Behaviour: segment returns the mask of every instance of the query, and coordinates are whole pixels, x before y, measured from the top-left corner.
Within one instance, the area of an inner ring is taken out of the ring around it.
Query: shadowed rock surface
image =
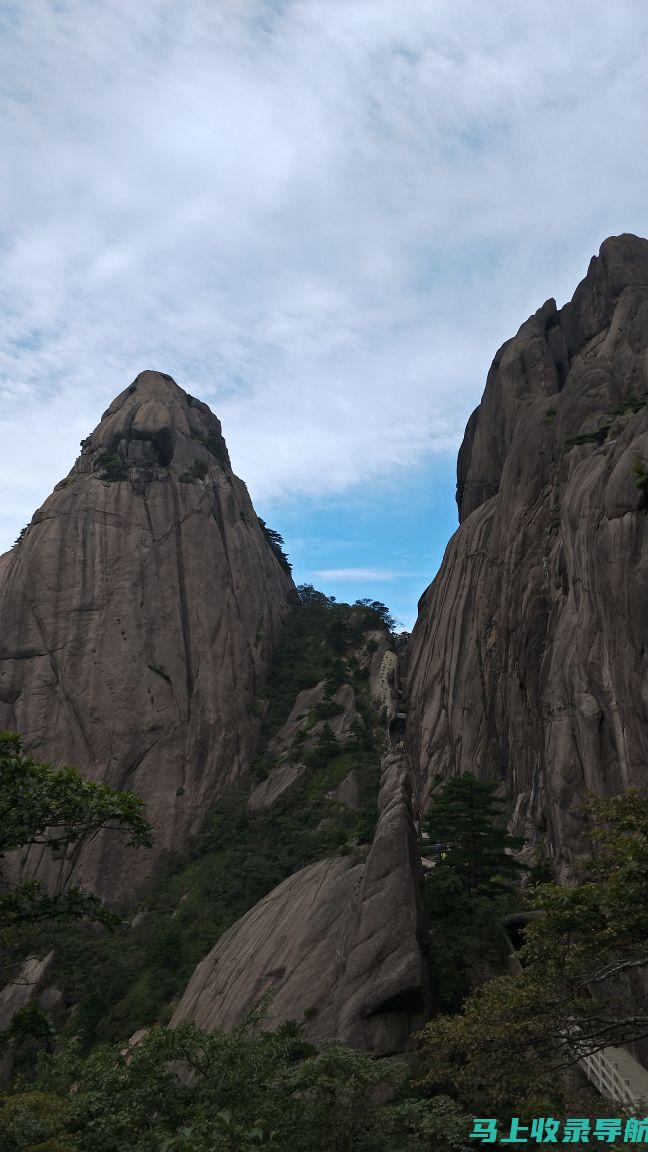
[[[17,547],[0,559],[0,728],[21,731],[30,754],[74,767],[119,789],[135,789],[143,798],[156,834],[154,852],[125,852],[115,835],[97,839],[76,866],[75,878],[111,898],[126,896],[145,876],[162,852],[184,850],[212,800],[246,778],[257,726],[249,707],[267,671],[294,589],[261,528],[244,484],[232,473],[219,422],[206,405],[190,397],[165,374],[145,372],[111,404],[70,473],[35,515]],[[50,879],[62,875],[68,861],[46,865]],[[39,859],[31,853],[27,871],[39,868]]]
[[[357,810],[360,805],[360,795],[356,771],[353,770],[347,774],[334,791],[329,795],[339,803],[353,810]]]
[[[380,1054],[405,1048],[410,1032],[424,1021],[428,998],[426,928],[422,904],[422,874],[413,822],[410,772],[402,744],[383,757],[379,823],[365,863],[357,863],[352,856],[332,858],[309,865],[282,883],[227,931],[197,968],[172,1019],[172,1026],[190,1019],[209,1031],[231,1028],[269,987],[276,989],[269,1010],[269,1025],[275,1028],[288,1019],[305,1019],[305,1035],[313,1041],[333,1037]]]
[[[461,525],[449,544],[439,573],[422,598],[409,652],[409,745],[413,761],[420,766],[424,796],[434,774],[449,776],[465,771],[501,781],[519,831],[547,839],[553,854],[567,867],[578,848],[581,819],[577,813],[585,788],[608,794],[647,782],[648,746],[648,520],[648,241],[628,235],[607,239],[569,303],[559,311],[550,299],[495,356],[480,406],[470,418],[458,460],[458,500]]]
[[[291,791],[308,770],[302,760],[305,752],[314,746],[323,733],[326,725],[341,747],[350,740],[356,723],[362,723],[357,711],[354,688],[348,684],[342,685],[328,702],[338,711],[324,719],[316,720],[317,707],[324,704],[326,696],[326,682],[322,681],[312,687],[299,692],[288,717],[278,732],[269,742],[267,750],[277,758],[278,764],[252,791],[248,800],[247,809],[250,814],[260,813],[269,809],[281,798]]]
[[[44,987],[50,971],[54,954],[50,952],[42,958],[33,956],[27,959],[9,982],[0,991],[0,1034],[7,1032],[15,1016],[33,1004],[37,1005],[41,1010],[51,1012],[57,1008],[62,998],[61,992],[54,987]],[[16,1037],[8,1038],[0,1048],[0,1090],[7,1088],[11,1080],[18,1043]]]
[[[53,957],[53,951],[42,958],[32,957],[25,961],[22,967],[14,976],[13,980],[0,990],[0,1033],[5,1032],[16,1014],[27,1006],[42,993],[42,985],[48,974]]]

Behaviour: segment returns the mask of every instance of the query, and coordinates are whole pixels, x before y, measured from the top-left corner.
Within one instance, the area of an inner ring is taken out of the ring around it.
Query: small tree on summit
[[[393,632],[397,623],[395,618],[384,603],[370,598],[362,598],[354,601],[354,607],[358,607],[365,608],[371,616],[375,618],[376,622],[380,622],[384,624],[390,632]]]

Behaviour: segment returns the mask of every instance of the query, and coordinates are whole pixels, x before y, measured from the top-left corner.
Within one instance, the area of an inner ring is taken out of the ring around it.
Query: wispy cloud
[[[139,6],[116,0],[66,0],[5,6],[0,15],[2,181],[0,185],[0,432],[4,441],[0,472],[7,542],[59,477],[108,402],[143,367],[159,367],[212,404],[223,421],[235,467],[265,502],[349,492],[361,481],[381,491],[431,454],[454,451],[496,346],[548,295],[567,296],[605,234],[623,230],[647,231],[648,8],[642,0],[594,6],[586,0],[522,6],[517,0],[335,0],[155,0]]]
[[[339,581],[344,582],[358,580],[376,581],[381,582],[385,581],[389,582],[397,579],[400,573],[379,568],[342,568],[317,570],[312,573],[313,577],[321,580],[334,582]]]

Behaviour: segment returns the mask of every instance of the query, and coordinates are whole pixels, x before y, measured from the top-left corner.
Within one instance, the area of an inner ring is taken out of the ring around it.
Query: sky
[[[114,397],[145,367],[166,371],[220,417],[235,470],[247,482],[258,513],[284,537],[297,582],[309,582],[341,600],[365,596],[383,600],[408,630],[456,525],[455,459],[468,415],[479,401],[495,350],[551,295],[564,304],[606,236],[625,231],[648,235],[648,6],[641,0],[522,3],[518,0],[251,0],[25,0],[3,0],[0,16],[0,549],[4,551],[73,462],[79,446]]]

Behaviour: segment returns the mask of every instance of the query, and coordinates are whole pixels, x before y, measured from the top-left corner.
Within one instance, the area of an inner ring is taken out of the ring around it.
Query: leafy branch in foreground
[[[39,846],[64,854],[72,845],[78,851],[104,829],[125,834],[129,846],[151,846],[151,828],[144,816],[143,801],[132,793],[116,792],[105,784],[85,779],[75,770],[38,762],[23,753],[20,735],[0,731],[0,860],[9,852]],[[110,926],[115,922],[115,917],[96,896],[62,882],[55,893],[47,892],[38,881],[30,880],[0,895],[0,930],[14,929],[51,919],[90,917]]]
[[[84,779],[76,770],[67,768],[58,769],[50,764],[37,762],[23,754],[21,737],[14,733],[0,732],[0,856],[14,849],[40,844],[60,851],[80,840],[86,840],[108,827],[129,835],[128,845],[151,845],[151,830],[143,814],[143,801],[132,793],[116,792],[105,784]]]

